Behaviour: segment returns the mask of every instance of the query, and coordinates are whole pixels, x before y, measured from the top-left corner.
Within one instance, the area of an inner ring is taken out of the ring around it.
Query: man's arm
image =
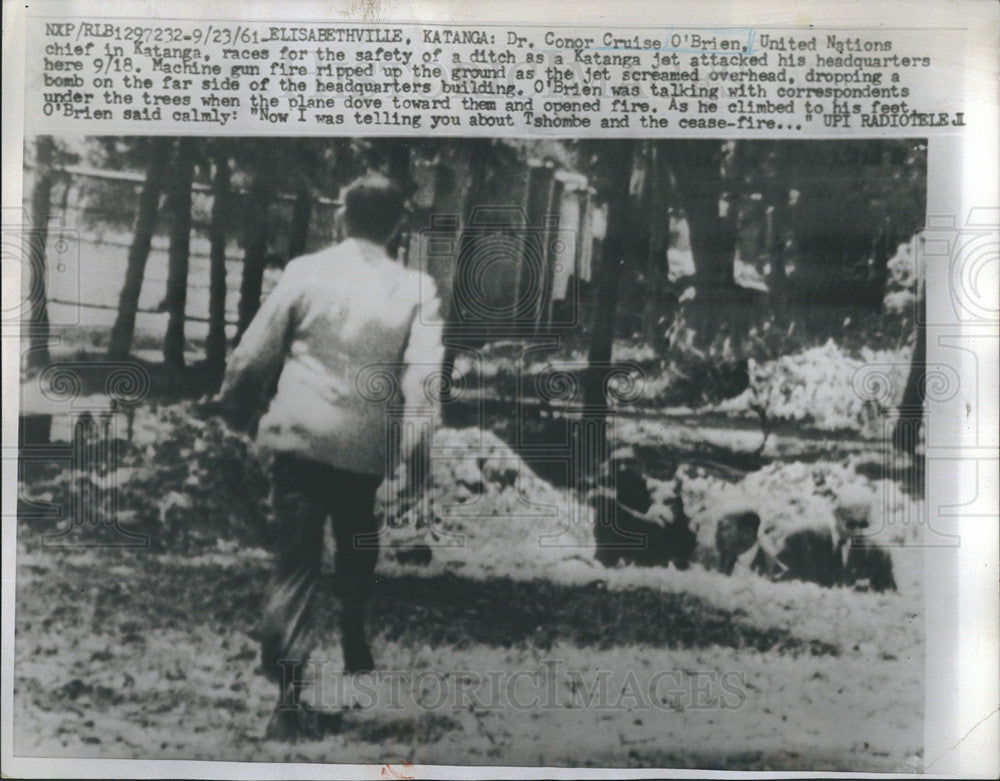
[[[282,364],[293,324],[294,310],[298,300],[298,287],[295,282],[295,276],[286,269],[274,289],[266,298],[229,358],[223,382],[217,400],[238,422],[250,419],[256,412]]]

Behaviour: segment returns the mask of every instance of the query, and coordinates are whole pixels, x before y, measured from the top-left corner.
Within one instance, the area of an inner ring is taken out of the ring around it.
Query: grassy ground
[[[266,570],[263,556],[248,554],[183,559],[171,555],[89,551],[67,554],[20,552],[16,651],[15,750],[18,755],[321,761],[709,767],[752,769],[902,770],[919,756],[922,708],[920,622],[907,597],[821,591],[813,586],[741,582],[738,591],[712,589],[713,574],[695,570],[646,586],[615,584],[613,575],[578,584],[383,573],[372,612],[379,668],[407,676],[394,699],[386,685],[341,682],[332,598],[319,623],[323,640],[313,658],[327,661],[321,696],[306,694],[337,718],[336,729],[324,739],[292,746],[262,739],[275,692],[256,672],[256,645],[250,638]],[[506,694],[493,698],[484,682],[475,696],[460,696],[462,675],[494,673]],[[608,680],[604,699],[587,700],[602,675]],[[551,708],[517,707],[549,693]],[[519,690],[508,691],[515,673],[523,675]]]
[[[771,525],[789,524],[830,511],[832,497],[844,484],[861,482],[899,504],[899,481],[863,476],[864,444],[830,453],[822,440],[797,440],[791,458],[740,476],[720,476],[679,456],[684,501],[700,539],[699,562],[689,570],[595,566],[588,524],[568,522],[572,496],[534,474],[497,437],[474,430],[443,430],[438,444],[453,451],[473,443],[480,449],[436,462],[435,524],[463,537],[461,546],[436,549],[428,566],[402,563],[388,535],[370,618],[380,677],[343,678],[334,599],[325,581],[312,672],[322,683],[305,694],[324,715],[325,737],[292,745],[263,739],[276,692],[259,674],[254,628],[268,571],[268,554],[233,524],[253,510],[254,472],[241,484],[226,470],[246,458],[235,444],[177,407],[139,408],[135,447],[118,477],[122,508],[152,535],[149,549],[46,548],[38,521],[21,520],[18,552],[15,659],[15,752],[20,755],[341,762],[709,767],[722,769],[903,770],[919,766],[922,731],[923,623],[920,530],[891,515],[886,518],[900,593],[876,594],[797,583],[772,583],[752,575],[726,577],[709,569],[715,507],[739,499],[755,501]],[[60,476],[44,473],[25,482],[24,496],[59,500]],[[658,428],[646,425],[628,436],[654,442]],[[240,505],[222,487],[244,495]],[[729,445],[748,435],[735,429]],[[464,490],[482,479],[486,490]]]
[[[382,556],[371,622],[376,660],[388,679],[342,679],[333,591],[325,582],[315,658],[323,688],[306,694],[328,716],[326,737],[293,745],[264,740],[264,728],[274,703],[274,689],[258,673],[254,630],[269,564],[259,525],[267,522],[261,475],[239,444],[201,426],[185,407],[160,397],[137,410],[133,448],[113,477],[122,516],[151,537],[149,549],[49,548],[42,541],[49,529],[24,513],[19,521],[15,649],[14,748],[18,756],[113,757],[325,762],[491,764],[868,771],[913,770],[920,765],[923,723],[923,595],[919,499],[912,496],[913,475],[886,460],[875,442],[836,428],[857,416],[849,405],[831,421],[804,419],[797,407],[840,408],[806,394],[757,455],[761,434],[752,420],[708,416],[621,418],[619,440],[662,448],[676,457],[686,508],[699,537],[698,563],[686,572],[660,568],[601,568],[594,563],[588,517],[539,461],[529,466],[500,440],[451,430],[442,435],[458,451],[437,475],[434,527],[461,535],[462,545],[434,550],[429,566],[404,564],[391,548]],[[712,572],[713,525],[721,505],[746,501],[759,508],[767,531],[828,515],[838,489],[859,481],[879,496],[900,592],[880,595]],[[56,356],[103,350],[114,310],[52,304],[54,322],[78,326],[60,333]],[[113,306],[118,292],[96,284],[107,275],[96,273],[52,282],[52,297]],[[70,480],[56,468],[26,472],[22,498],[66,503],[73,496]],[[145,312],[137,319],[136,354],[156,362],[167,315]],[[140,303],[154,310],[162,294],[162,248],[156,247]],[[199,359],[205,324],[190,322],[188,363]],[[843,372],[833,381],[785,384],[833,388],[855,407]],[[204,316],[204,290],[191,290],[189,312]],[[517,477],[494,490],[491,477],[507,472],[512,464]],[[120,269],[125,249],[119,248],[104,261]],[[825,354],[801,362],[806,370],[826,360]],[[192,276],[202,279],[206,264],[197,259]],[[550,706],[522,706],[538,695]],[[469,489],[485,476],[487,491]]]

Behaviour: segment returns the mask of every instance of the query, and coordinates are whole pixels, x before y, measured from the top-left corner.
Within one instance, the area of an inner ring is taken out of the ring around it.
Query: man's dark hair
[[[348,235],[366,239],[379,243],[386,242],[403,214],[404,203],[400,190],[387,178],[380,174],[367,174],[357,179],[345,188],[343,195],[345,225]]]

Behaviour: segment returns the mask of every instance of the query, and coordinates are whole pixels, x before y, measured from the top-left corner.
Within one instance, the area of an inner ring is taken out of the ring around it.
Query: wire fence
[[[98,311],[116,311],[121,287],[125,277],[144,175],[135,171],[115,171],[68,164],[57,169],[51,195],[47,255],[51,255],[54,241],[69,246],[69,253],[60,253],[56,270],[47,276],[49,303]],[[551,166],[533,162],[524,178],[524,191],[504,196],[525,202],[528,224],[512,225],[526,247],[535,246],[519,234],[539,232],[529,224],[535,223],[558,250],[534,252],[518,248],[500,270],[496,264],[487,264],[494,279],[477,279],[477,285],[497,300],[488,302],[493,308],[517,307],[522,296],[534,296],[538,299],[529,306],[535,320],[551,320],[554,299],[566,299],[568,278],[590,279],[596,215],[590,203],[586,179],[579,175],[555,174]],[[196,181],[192,187],[192,212],[187,290],[186,319],[193,322],[208,322],[210,231],[214,196],[211,185]],[[137,312],[148,315],[165,312],[170,216],[163,207],[166,195],[162,195]],[[279,193],[273,197],[267,211],[267,263],[263,291],[266,295],[292,252],[294,212],[298,195]],[[248,191],[234,186],[226,252],[226,318],[229,325],[236,324],[243,264]],[[310,218],[305,238],[306,253],[335,242],[337,200],[315,194],[310,197]],[[422,251],[420,232],[410,227],[405,242],[404,256],[415,256]],[[538,198],[528,196],[530,187],[542,194],[542,204],[535,215],[530,207]],[[25,193],[32,192],[32,165],[26,167]],[[563,240],[556,241],[555,223]]]
[[[51,196],[46,253],[50,258],[47,296],[49,303],[95,310],[117,310],[118,296],[124,279],[144,174],[131,171],[113,171],[75,165],[57,168]],[[207,323],[210,249],[209,233],[213,195],[211,186],[197,181],[192,185],[192,219],[189,258],[187,320]],[[227,323],[235,326],[244,251],[246,188],[233,187],[226,256],[226,303]],[[157,314],[163,311],[162,298],[166,288],[169,215],[165,213],[162,195],[138,308],[140,314]],[[265,272],[265,294],[275,280],[278,269],[289,256],[292,213],[297,196],[278,192],[268,208],[268,262],[276,268]],[[326,245],[334,241],[334,215],[340,203],[324,196],[314,195],[310,197],[311,216],[306,237],[306,252]],[[25,168],[25,214],[29,213],[27,200],[33,188],[33,171],[30,165]]]

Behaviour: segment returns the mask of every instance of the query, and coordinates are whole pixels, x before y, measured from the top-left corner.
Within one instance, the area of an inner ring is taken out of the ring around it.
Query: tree
[[[673,307],[668,305],[667,284],[669,270],[667,253],[670,241],[670,203],[669,194],[671,187],[668,167],[665,161],[665,152],[653,143],[649,153],[645,185],[648,192],[647,210],[642,213],[649,226],[645,275],[645,296],[643,300],[642,320],[647,342],[651,345],[660,345],[665,329],[664,319],[671,315]]]
[[[298,177],[295,199],[293,203],[289,228],[288,259],[293,259],[305,253],[314,200],[308,175],[303,170]]]
[[[598,298],[591,329],[588,363],[584,384],[584,403],[590,410],[607,410],[605,378],[612,355],[618,294],[618,285],[623,267],[635,249],[630,239],[632,227],[630,190],[636,141],[615,139],[601,142],[598,179],[598,188],[608,202],[608,227],[601,260],[596,270]]]
[[[225,139],[216,139],[212,146],[213,180],[213,201],[209,227],[210,247],[209,327],[206,342],[206,364],[216,385],[220,382],[225,368],[226,346],[225,328],[226,324],[226,248],[232,199],[230,162]]]
[[[909,373],[904,389],[893,434],[893,442],[895,449],[914,455],[918,442],[918,431],[923,419],[927,369],[926,332],[926,299],[925,288],[921,285],[919,304],[920,314],[915,324],[916,336]]]
[[[278,156],[270,141],[256,138],[252,150],[255,161],[255,172],[247,195],[244,216],[246,226],[243,267],[238,308],[238,321],[235,341],[238,342],[260,307],[263,280],[268,244],[268,212],[275,193],[276,161]]]
[[[740,248],[745,262],[753,262],[763,274],[765,263],[769,264],[765,281],[774,306],[781,301],[786,293],[786,247],[789,230],[789,206],[793,183],[794,158],[798,152],[786,141],[736,141],[733,154],[734,208],[738,211],[741,231],[757,229],[749,243],[743,234]]]
[[[168,205],[172,220],[169,238],[166,300],[169,319],[164,341],[164,360],[167,365],[177,369],[184,369],[184,334],[190,245],[192,188],[197,139],[185,136],[178,142],[174,175],[168,189]]]
[[[492,141],[486,137],[469,140],[469,155],[468,159],[470,183],[463,210],[464,218],[463,228],[455,261],[456,265],[469,257],[468,247],[473,234],[466,230],[474,209],[483,205],[486,201],[487,183],[493,146]],[[439,291],[442,310],[447,313],[443,328],[444,355],[442,367],[443,383],[443,396],[446,401],[450,398],[451,384],[457,352],[457,340],[461,332],[461,314],[458,308],[459,304],[454,288],[461,278],[457,271],[451,279],[451,289]]]
[[[766,208],[765,247],[770,267],[767,279],[768,290],[772,297],[782,302],[786,291],[786,239],[789,205],[790,187],[788,179],[788,145],[774,142],[769,150],[767,172],[762,188],[762,197]]]
[[[28,369],[40,369],[50,362],[49,344],[50,326],[47,308],[46,247],[47,243],[51,193],[55,178],[55,143],[51,135],[40,135],[35,140],[35,179],[31,203],[32,240],[29,246],[29,271],[31,275],[29,293],[29,350],[26,358]]]
[[[674,171],[675,186],[688,224],[691,250],[695,269],[695,285],[698,292],[732,288],[735,284],[733,276],[736,241],[735,210],[731,208],[724,214],[722,208],[726,182],[723,169],[725,154],[724,142],[713,140],[672,140],[661,142],[661,147]]]
[[[133,238],[129,249],[125,279],[120,295],[116,320],[110,334],[108,356],[112,360],[123,360],[130,354],[139,299],[152,239],[155,229],[160,197],[169,161],[171,142],[168,138],[156,137],[147,146],[147,163],[144,182],[139,199]]]

